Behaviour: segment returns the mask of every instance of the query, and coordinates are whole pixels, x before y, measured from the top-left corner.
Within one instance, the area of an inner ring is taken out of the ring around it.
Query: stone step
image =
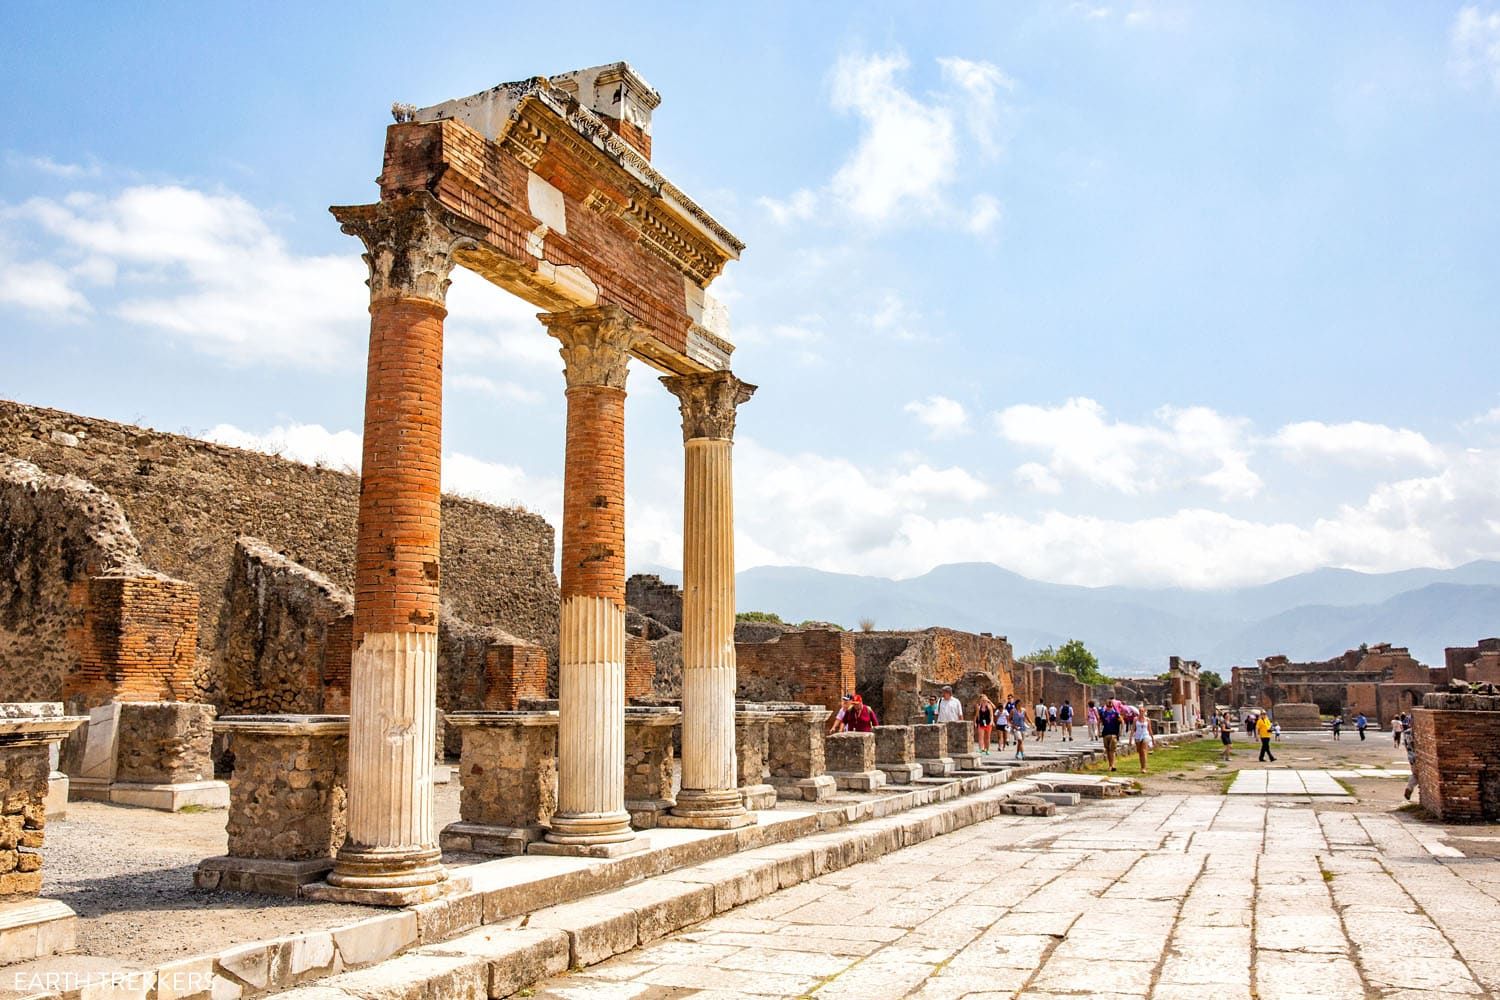
[[[1044,801],[1060,806],[1077,806],[1081,800],[1081,796],[1074,792],[1038,791],[1035,796]]]

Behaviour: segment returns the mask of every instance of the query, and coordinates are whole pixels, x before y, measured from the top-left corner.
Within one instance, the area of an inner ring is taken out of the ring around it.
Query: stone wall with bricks
[[[203,703],[157,701],[153,702],[128,702],[121,705],[116,735],[116,781],[128,783],[161,784],[179,784],[210,780],[215,776],[212,755],[214,707]]]
[[[1413,710],[1416,769],[1423,807],[1445,822],[1500,822],[1500,696],[1442,692],[1430,694],[1423,699],[1423,707]]]
[[[1445,665],[1449,679],[1478,683],[1500,684],[1500,638],[1485,638],[1471,647],[1454,647],[1445,650]]]
[[[1237,707],[1270,708],[1279,702],[1315,703],[1323,714],[1343,713],[1347,716],[1364,710],[1374,724],[1378,718],[1387,723],[1404,696],[1375,693],[1374,714],[1370,714],[1370,689],[1353,685],[1401,684],[1407,692],[1405,704],[1449,679],[1448,667],[1432,668],[1418,662],[1405,647],[1379,643],[1347,650],[1342,654],[1324,661],[1298,662],[1279,654],[1260,659],[1256,667],[1232,667],[1228,700]]]
[[[238,537],[254,536],[282,555],[347,590],[352,586],[359,479],[349,471],[316,467],[196,439],[0,400],[0,453],[29,461],[46,473],[77,475],[112,497],[138,542],[138,562],[196,586],[199,600],[194,696],[217,703],[225,681],[215,651]],[[517,507],[500,507],[454,496],[443,497],[442,599],[452,614],[479,625],[492,625],[544,648],[555,661],[558,600],[552,528],[538,515]],[[59,691],[0,691],[0,696],[20,700],[57,699]],[[55,615],[65,616],[68,605],[49,591],[43,596]],[[0,616],[15,602],[0,599]]]
[[[626,584],[626,601],[628,606],[653,619],[670,630],[680,632],[682,628],[682,588],[664,582],[656,575],[637,574],[630,577]]]
[[[855,685],[855,634],[831,629],[809,629],[786,632],[767,642],[735,642],[738,673],[738,699],[751,702],[795,702],[837,709],[843,693],[853,690]]]
[[[953,685],[956,695],[967,705],[980,690],[999,703],[1018,692],[1013,648],[1006,638],[936,627],[914,632],[883,632],[855,633],[858,689],[867,702],[875,706],[883,721],[896,725],[921,719],[921,706],[928,694],[936,693],[944,685]]]

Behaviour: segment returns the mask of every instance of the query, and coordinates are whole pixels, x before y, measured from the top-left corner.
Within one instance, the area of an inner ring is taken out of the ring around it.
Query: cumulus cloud
[[[8,261],[0,256],[0,303],[10,304],[53,319],[78,319],[89,313],[91,308],[87,298],[76,285],[79,276],[49,261]]]
[[[1064,480],[1080,480],[1128,495],[1154,494],[1184,479],[1213,489],[1225,500],[1256,496],[1262,486],[1261,478],[1249,466],[1249,425],[1245,420],[1225,416],[1205,407],[1162,407],[1155,412],[1156,423],[1138,424],[1110,419],[1103,406],[1090,398],[1071,398],[1059,406],[1015,405],[993,415],[998,434],[1012,444],[1046,453],[1047,462],[1024,465],[1017,477],[1041,492],[1057,492]]]
[[[1470,83],[1487,82],[1496,94],[1500,94],[1500,9],[1486,13],[1477,6],[1462,7],[1456,16],[1450,33],[1451,65],[1461,79]]]
[[[966,209],[955,204],[954,192],[966,152],[975,151],[981,158],[996,155],[1001,144],[1002,96],[1013,88],[1013,82],[993,63],[954,57],[940,58],[937,64],[946,89],[932,94],[916,94],[902,84],[911,62],[903,52],[845,54],[837,60],[831,75],[830,99],[833,110],[857,117],[862,128],[855,146],[824,187],[800,189],[785,198],[763,197],[758,201],[776,223],[783,224],[812,220],[832,208],[859,222],[876,226],[914,218],[984,234],[1000,219],[1000,204],[992,194],[973,195]]]
[[[1306,463],[1336,462],[1356,466],[1383,466],[1407,464],[1435,467],[1442,463],[1442,452],[1418,431],[1359,421],[1330,424],[1317,421],[1304,421],[1284,425],[1271,441],[1292,459]]]
[[[908,402],[903,408],[905,412],[913,414],[917,420],[928,428],[930,434],[935,437],[950,436],[965,432],[968,428],[968,415],[961,403],[941,395],[932,395],[923,400]]]

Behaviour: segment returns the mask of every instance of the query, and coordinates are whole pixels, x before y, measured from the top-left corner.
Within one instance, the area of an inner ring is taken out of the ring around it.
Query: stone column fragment
[[[913,725],[917,761],[922,767],[926,777],[940,777],[951,775],[956,769],[953,759],[947,753],[947,724],[943,723]]]
[[[446,713],[447,724],[462,733],[460,770],[460,820],[445,827],[440,835],[443,848],[506,856],[524,854],[528,846],[543,836],[556,808],[558,715],[549,711],[477,711]]]
[[[876,768],[875,737],[873,733],[843,732],[827,736],[825,742],[825,753],[828,770],[840,789],[860,791],[873,791],[884,786],[886,782],[885,774]]]
[[[876,726],[874,732],[876,747],[876,766],[882,770],[891,784],[906,785],[923,776],[923,767],[916,762],[915,741],[912,727],[905,725]]]
[[[674,734],[682,714],[673,708],[629,706],[626,710],[625,722],[626,746],[624,777],[625,805],[635,829],[645,829],[667,825],[668,813],[674,802]]]
[[[726,370],[661,379],[680,402],[685,446],[683,600],[682,785],[670,817],[663,818],[663,825],[726,829],[752,824],[737,786],[735,726],[736,667],[734,634],[735,612],[732,446],[737,407],[750,399],[755,389]]]
[[[947,730],[947,744],[948,756],[952,757],[956,768],[963,770],[973,770],[981,767],[981,757],[977,754],[974,724],[967,720],[957,720],[945,723]]]
[[[773,809],[777,800],[776,789],[769,782],[769,733],[771,713],[748,704],[738,706],[735,715],[735,740],[738,765],[737,772],[738,790],[748,810]]]
[[[798,704],[777,704],[770,707],[773,714],[768,738],[770,781],[780,798],[810,801],[821,801],[831,796],[837,787],[835,780],[826,773],[825,744],[825,728],[832,711],[823,707]]]
[[[420,193],[365,206],[333,209],[344,230],[365,242],[371,300],[361,484],[355,562],[354,650],[351,669],[348,837],[328,878],[329,898],[383,905],[404,905],[437,896],[447,875],[441,864],[433,814],[439,566],[442,346],[445,299],[455,251],[483,236],[478,228],[445,211],[430,194]]]
[[[533,852],[608,857],[643,849],[646,845],[633,833],[624,803],[625,604],[624,543],[624,401],[629,353],[639,337],[629,316],[616,306],[608,305],[540,315],[550,334],[560,341],[567,385],[567,416],[560,583],[558,807],[544,841],[531,846]]]

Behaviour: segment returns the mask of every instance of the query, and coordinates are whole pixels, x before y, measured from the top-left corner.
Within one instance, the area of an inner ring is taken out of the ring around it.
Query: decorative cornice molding
[[[733,440],[737,408],[751,398],[758,387],[740,380],[730,371],[710,372],[661,378],[662,384],[679,399],[684,440],[705,439]]]
[[[561,312],[538,314],[549,333],[561,342],[560,354],[565,362],[565,378],[569,389],[583,387],[609,387],[625,390],[630,350],[643,338],[632,318],[617,305],[604,305]]]
[[[455,250],[477,245],[486,238],[483,226],[463,219],[442,207],[432,194],[419,191],[369,205],[330,207],[331,211],[345,233],[359,237],[367,248],[363,258],[369,270],[367,281],[372,301],[395,298],[417,298],[444,306]]]

